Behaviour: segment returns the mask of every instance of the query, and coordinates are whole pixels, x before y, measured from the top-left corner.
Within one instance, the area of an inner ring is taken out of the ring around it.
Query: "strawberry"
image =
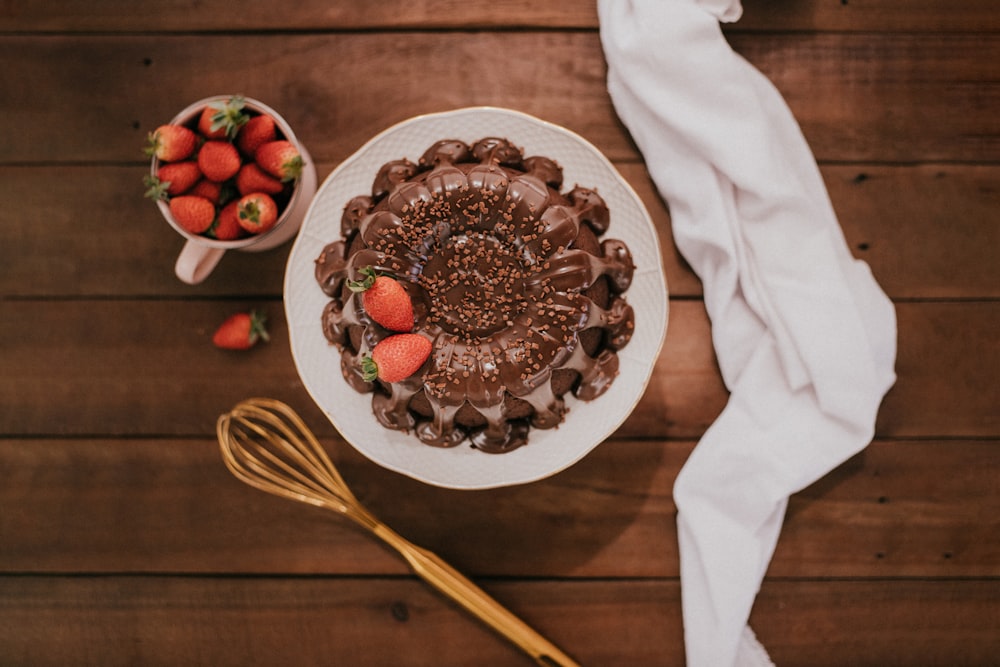
[[[262,192],[273,195],[282,192],[284,185],[276,178],[263,171],[257,164],[251,162],[243,165],[237,175],[236,180],[236,186],[241,195],[245,195],[255,192]]]
[[[292,143],[286,140],[276,140],[260,145],[255,154],[255,160],[263,170],[285,182],[298,179],[301,174],[303,166],[303,160],[299,151]]]
[[[201,178],[188,192],[188,194],[202,196],[217,205],[221,202],[222,184],[203,178]]]
[[[410,333],[401,333],[384,339],[376,345],[371,355],[361,359],[363,379],[368,382],[378,379],[388,383],[397,382],[414,374],[429,357],[432,347],[431,341],[418,334]]]
[[[249,117],[243,110],[245,102],[241,96],[235,96],[226,101],[218,101],[207,105],[200,115],[198,122],[198,131],[205,137],[209,139],[232,139],[236,137],[241,127],[249,121]]]
[[[171,198],[169,202],[169,209],[175,221],[184,229],[194,234],[200,234],[206,231],[212,224],[215,218],[215,205],[207,199],[197,196],[183,195]]]
[[[149,189],[144,194],[154,200],[165,200],[170,196],[177,196],[190,190],[202,176],[196,162],[190,161],[163,164],[158,168],[156,176],[146,176],[144,182]]]
[[[362,293],[363,308],[373,320],[385,328],[393,331],[406,332],[412,331],[414,323],[414,316],[412,302],[409,295],[400,283],[388,276],[378,276],[373,267],[365,267],[358,272],[365,276],[364,280],[346,282],[350,290]]]
[[[236,138],[236,143],[240,151],[249,158],[253,158],[258,148],[262,145],[277,139],[276,125],[272,117],[265,114],[252,117],[240,130]]]
[[[227,141],[217,140],[212,140],[204,143],[198,153],[197,159],[199,167],[207,179],[218,182],[226,181],[236,175],[241,165],[241,160],[238,151],[234,145]]]
[[[144,151],[147,156],[154,157],[162,161],[169,162],[184,160],[193,154],[197,146],[197,136],[193,131],[186,127],[174,124],[168,124],[160,126],[147,135],[147,141]]]
[[[224,321],[214,333],[212,339],[213,344],[219,348],[233,350],[245,350],[251,348],[260,340],[269,341],[269,335],[265,327],[266,317],[256,311],[235,313]]]
[[[272,228],[276,222],[278,213],[277,206],[273,199],[266,193],[250,193],[239,199],[237,205],[238,222],[242,228],[252,234],[257,234],[265,232]]]
[[[218,240],[234,240],[239,238],[244,234],[244,230],[239,222],[237,209],[238,205],[238,201],[231,201],[221,209],[213,226],[208,232]]]

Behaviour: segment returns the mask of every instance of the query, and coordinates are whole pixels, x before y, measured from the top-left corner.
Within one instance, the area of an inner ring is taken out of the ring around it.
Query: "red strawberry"
[[[227,141],[213,140],[204,143],[198,153],[198,165],[205,177],[212,181],[221,182],[229,179],[236,175],[241,165],[241,159],[235,146]]]
[[[226,101],[220,101],[209,104],[200,114],[198,124],[198,131],[208,139],[231,139],[235,138],[240,128],[248,122],[249,117],[243,110],[245,103],[242,97],[235,96]]]
[[[292,143],[286,140],[277,140],[260,145],[255,154],[255,160],[263,170],[283,181],[290,181],[298,179],[301,174],[303,166],[303,160],[299,151]]]
[[[422,366],[429,356],[432,348],[431,342],[419,334],[401,333],[384,339],[376,345],[371,356],[365,356],[362,360],[363,379],[369,382],[379,379],[388,383],[397,382],[411,376]]]
[[[237,203],[238,222],[242,228],[252,234],[264,233],[273,227],[277,219],[277,206],[273,199],[266,193],[251,193],[239,199]]]
[[[237,209],[238,205],[238,201],[232,201],[221,209],[215,222],[210,232],[217,240],[234,240],[240,238],[245,232],[239,222]]]
[[[156,177],[147,177],[145,181],[149,189],[145,194],[152,199],[167,199],[167,196],[177,196],[190,190],[201,177],[201,173],[196,162],[190,161],[163,164],[158,168]]]
[[[174,124],[166,124],[158,127],[147,136],[147,143],[144,151],[146,155],[167,162],[172,162],[186,159],[193,154],[197,145],[197,136],[193,131],[186,127]]]
[[[240,130],[236,138],[236,143],[241,152],[249,158],[253,158],[258,148],[262,145],[277,139],[276,127],[274,119],[266,114],[252,117]]]
[[[184,229],[194,234],[200,234],[209,229],[215,218],[215,206],[211,201],[199,196],[184,195],[171,198],[169,202],[169,209],[176,222]]]
[[[358,272],[366,277],[360,281],[348,281],[347,285],[352,291],[362,293],[362,297],[364,309],[373,320],[387,329],[394,331],[407,332],[412,331],[414,323],[414,316],[412,302],[409,295],[400,283],[388,276],[378,276],[373,267],[365,267]]]
[[[269,341],[269,336],[265,327],[266,317],[262,314],[255,311],[237,313],[230,316],[223,322],[213,335],[213,344],[222,349],[237,350],[245,350],[251,348],[260,340]]]
[[[246,163],[240,169],[236,178],[236,186],[241,195],[245,195],[255,192],[263,192],[269,194],[278,194],[284,189],[284,185],[276,178],[266,173],[256,163]]]
[[[211,201],[218,206],[221,200],[222,187],[221,184],[204,178],[201,178],[188,192],[188,194],[201,196]]]

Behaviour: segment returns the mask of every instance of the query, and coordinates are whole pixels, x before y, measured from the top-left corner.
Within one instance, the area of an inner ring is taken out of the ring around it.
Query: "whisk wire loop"
[[[307,457],[308,451],[300,450],[301,442],[292,439],[281,431],[271,431],[244,415],[237,415],[237,426],[242,430],[242,434],[258,453],[286,474],[319,493],[333,493],[333,490],[327,488],[329,483],[324,470],[318,466],[314,460]],[[269,425],[276,429],[281,429],[283,425],[276,423]],[[257,436],[256,441],[246,433],[251,432]],[[270,448],[264,446],[261,442],[269,444]],[[283,456],[278,456],[276,450]]]
[[[356,501],[313,436],[305,433],[297,434],[278,416],[268,411],[272,402],[263,398],[261,403],[254,401],[245,402],[229,413],[220,417],[217,429],[225,463],[232,473],[242,481],[269,493],[346,513]],[[310,452],[310,438],[315,445]]]
[[[247,425],[236,423],[233,430],[234,460],[240,467],[244,479],[255,474],[258,487],[266,485],[266,490],[285,491],[314,500],[318,505],[327,492],[316,482],[310,480],[257,442],[248,440]]]
[[[243,409],[237,409],[234,414],[250,420],[257,420],[273,427],[282,437],[283,444],[287,447],[289,452],[294,452],[300,461],[307,460],[310,465],[302,465],[313,473],[330,481],[331,491],[348,495],[352,495],[346,484],[321,445],[299,416],[286,405],[271,399],[251,399],[243,403]],[[263,437],[269,437],[267,431],[254,424],[256,431]]]
[[[288,405],[272,399],[247,399],[217,420],[217,434],[225,465],[238,479],[256,488],[278,496],[333,510],[351,519],[398,552],[422,579],[521,648],[539,664],[548,667],[576,667],[574,661],[436,555],[409,542],[375,517],[354,496],[320,443],[298,415]]]

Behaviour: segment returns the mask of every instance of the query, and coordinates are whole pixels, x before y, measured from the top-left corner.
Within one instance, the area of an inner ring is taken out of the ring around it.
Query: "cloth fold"
[[[608,67],[608,87],[615,109],[644,156],[649,173],[669,207],[676,246],[702,281],[715,350],[731,398],[720,416],[701,439],[675,482],[686,656],[691,667],[772,664],[746,622],[778,539],[789,496],[815,481],[871,442],[879,403],[895,380],[896,329],[894,308],[865,265],[851,256],[814,158],[790,110],[773,84],[727,44],[718,22],[739,19],[743,7],[731,0],[598,0],[600,33]]]

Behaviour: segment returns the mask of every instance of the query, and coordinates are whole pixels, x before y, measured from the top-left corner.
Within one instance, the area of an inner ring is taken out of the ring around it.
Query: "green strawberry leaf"
[[[370,266],[359,269],[359,273],[365,276],[364,280],[358,281],[348,280],[346,283],[347,287],[353,292],[363,292],[371,288],[375,283],[377,276],[375,269]]]

